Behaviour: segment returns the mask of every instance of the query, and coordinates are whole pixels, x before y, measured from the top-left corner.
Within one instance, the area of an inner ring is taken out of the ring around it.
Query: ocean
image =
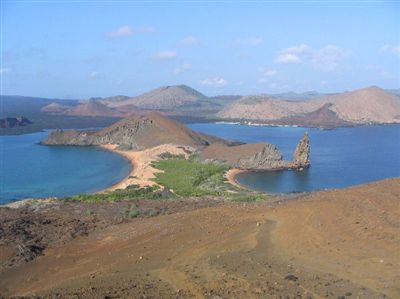
[[[57,146],[47,146],[37,144],[48,136],[48,132],[38,132],[38,133],[10,136],[0,136],[0,204],[27,198],[63,197],[83,193],[95,192],[111,186],[120,181],[130,173],[131,167],[129,161],[117,154],[95,147]]]
[[[340,188],[366,183],[387,178],[400,176],[400,126],[395,125],[377,126],[367,126],[326,130],[292,127],[247,126],[243,125],[205,123],[195,123],[188,126],[194,130],[218,136],[227,139],[245,142],[268,142],[277,145],[286,159],[291,159],[294,149],[305,131],[309,132],[311,147],[311,167],[301,172],[294,171],[248,172],[238,175],[237,179],[240,184],[255,190],[276,193],[288,193]],[[0,136],[0,204],[27,198],[64,197],[78,194],[95,192],[113,185],[128,175],[131,169],[129,161],[114,153],[95,147],[57,146],[44,146],[37,143],[47,137],[48,132],[35,133],[13,136]]]
[[[237,176],[237,181],[244,186],[255,190],[276,193],[284,193],[299,192],[341,188],[370,182],[387,178],[400,176],[400,125],[366,126],[343,128],[332,130],[325,130],[296,127],[282,127],[252,126],[229,124],[199,123],[190,125],[193,130],[215,135],[226,139],[240,141],[248,143],[265,142],[275,144],[281,151],[286,159],[291,159],[293,152],[303,133],[307,131],[310,135],[311,153],[311,167],[301,172],[293,171],[251,172],[242,173]]]

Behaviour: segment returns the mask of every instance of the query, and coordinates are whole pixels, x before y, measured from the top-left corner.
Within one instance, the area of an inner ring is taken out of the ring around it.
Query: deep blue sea
[[[305,131],[309,132],[311,145],[311,167],[303,172],[289,171],[261,172],[246,172],[237,176],[237,180],[243,185],[256,190],[277,193],[297,192],[346,187],[392,177],[400,176],[400,125],[374,126],[367,126],[329,130],[288,127],[265,127],[224,124],[190,124],[191,129],[232,140],[247,142],[266,142],[276,144],[286,159],[291,159],[294,149]]]
[[[311,167],[303,172],[286,171],[246,173],[240,174],[237,178],[240,183],[256,190],[278,193],[298,192],[334,188],[341,188],[391,177],[400,176],[400,126],[370,126],[329,130],[281,127],[263,127],[206,123],[188,125],[192,129],[232,140],[247,142],[269,142],[277,145],[287,159],[291,159],[295,147],[305,131],[309,131],[311,143]],[[0,204],[19,199],[55,196],[59,197],[98,191],[114,184],[127,176],[131,168],[129,162],[119,155],[94,147],[52,146],[45,146],[36,144],[47,137],[48,132],[37,133],[14,136],[0,136]]]
[[[49,146],[36,144],[47,137],[48,131],[15,136],[0,136],[0,204],[19,199],[30,198],[40,198],[54,196],[59,197],[99,191],[116,183],[128,175],[131,169],[131,165],[125,158],[111,152],[95,147]]]

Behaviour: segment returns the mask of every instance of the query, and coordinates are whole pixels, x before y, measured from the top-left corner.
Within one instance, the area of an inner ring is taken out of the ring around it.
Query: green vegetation
[[[255,202],[265,200],[265,194],[251,193],[236,193],[231,196],[231,200],[237,202]]]
[[[154,181],[163,187],[157,186],[142,188],[136,185],[130,185],[127,189],[95,194],[83,194],[67,198],[65,199],[71,200],[97,202],[100,201],[110,201],[140,199],[179,198],[186,197],[217,196],[236,202],[254,202],[266,199],[264,194],[250,191],[238,188],[231,185],[227,182],[224,176],[225,172],[229,169],[226,165],[219,163],[206,163],[199,160],[197,156],[192,155],[186,160],[183,155],[174,155],[163,153],[162,160],[154,162],[152,166],[164,172],[157,173]],[[151,216],[157,215],[159,211],[152,209],[141,211],[135,204],[128,209],[121,212],[129,218],[134,218],[140,215]]]
[[[228,187],[225,181],[224,174],[228,169],[227,166],[209,163],[202,163],[193,157],[187,160],[181,157],[174,157],[167,159],[158,161],[152,164],[154,167],[163,171],[162,173],[158,173],[155,180],[158,184],[162,185],[172,190],[176,195],[181,197],[213,195],[218,196],[224,195],[224,194]]]
[[[121,213],[127,217],[131,218],[135,218],[139,216],[140,216],[141,212],[137,205],[134,202],[129,209],[124,209]]]
[[[160,192],[159,187],[155,186],[151,187],[141,188],[135,185],[131,185],[125,189],[121,189],[113,191],[95,194],[82,194],[66,198],[66,199],[70,200],[85,201],[95,202],[100,201],[109,201],[124,200],[140,198],[151,199],[157,199],[162,196]]]

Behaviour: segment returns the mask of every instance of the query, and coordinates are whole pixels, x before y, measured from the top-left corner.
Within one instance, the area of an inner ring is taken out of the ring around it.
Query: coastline
[[[137,177],[137,171],[139,164],[137,160],[137,156],[136,152],[132,151],[122,151],[117,149],[117,145],[111,144],[105,145],[100,145],[101,148],[117,154],[123,157],[128,160],[131,165],[131,170],[126,177],[117,183],[111,186],[101,190],[95,193],[101,193],[110,191],[114,191],[118,189],[125,189],[130,185],[137,184],[143,187],[147,186],[151,186],[152,184],[151,182],[143,181],[138,182],[138,180],[133,178]]]
[[[137,185],[142,188],[157,185],[153,180],[156,176],[156,173],[161,171],[152,167],[152,162],[158,160],[160,155],[163,153],[168,152],[174,155],[184,155],[186,159],[190,155],[187,153],[193,150],[191,147],[184,147],[172,144],[165,144],[141,151],[129,150],[124,151],[117,149],[118,145],[112,144],[100,145],[100,147],[104,149],[120,155],[127,159],[132,164],[132,170],[128,175],[119,182],[109,187],[99,191],[96,193],[100,193],[110,191],[114,191],[118,189],[124,189],[131,185]]]
[[[236,178],[240,173],[242,173],[246,172],[246,170],[235,168],[231,168],[233,169],[230,169],[226,172],[225,177],[231,185],[235,186],[236,187],[248,190],[255,191],[239,183]]]

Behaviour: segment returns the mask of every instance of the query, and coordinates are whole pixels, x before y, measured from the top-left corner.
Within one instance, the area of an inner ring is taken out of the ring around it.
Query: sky
[[[1,5],[1,94],[80,99],[118,95],[134,96],[161,86],[181,84],[186,84],[209,96],[225,94],[257,94],[306,91],[337,92],[375,85],[385,88],[400,88],[400,1],[278,1],[96,1],[12,1],[2,0]]]

